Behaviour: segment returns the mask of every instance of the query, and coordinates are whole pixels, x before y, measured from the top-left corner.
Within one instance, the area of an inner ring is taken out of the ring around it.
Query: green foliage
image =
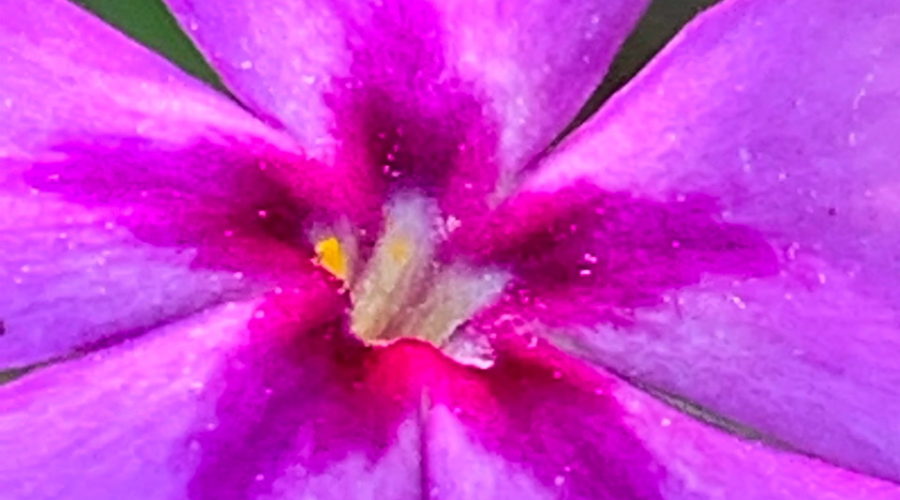
[[[133,38],[162,54],[188,72],[220,89],[222,85],[213,69],[207,64],[203,57],[177,24],[166,8],[160,0],[72,0],[92,11],[108,22],[118,27]]]

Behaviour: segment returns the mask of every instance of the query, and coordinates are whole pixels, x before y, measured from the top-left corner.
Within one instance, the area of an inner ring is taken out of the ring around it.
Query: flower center
[[[374,344],[390,342],[398,338],[409,337],[425,340],[446,350],[454,334],[474,314],[497,299],[508,279],[507,275],[499,270],[474,267],[460,261],[440,261],[435,258],[436,249],[450,230],[432,201],[422,196],[404,194],[393,199],[386,207],[382,232],[367,261],[361,262],[357,242],[351,231],[332,228],[314,235],[317,263],[344,282],[352,300],[351,323],[354,333],[368,343]]]

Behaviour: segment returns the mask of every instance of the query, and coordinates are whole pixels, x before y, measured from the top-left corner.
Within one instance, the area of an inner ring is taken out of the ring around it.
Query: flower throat
[[[401,338],[415,338],[427,341],[440,348],[445,347],[456,330],[477,312],[497,299],[507,280],[505,273],[491,269],[478,269],[461,262],[438,262],[435,258],[437,248],[449,232],[434,203],[425,197],[409,194],[396,196],[386,207],[382,231],[369,259],[364,262],[360,259],[357,243],[351,231],[320,231],[314,238],[318,265],[343,281],[351,296],[352,307],[350,318],[353,332],[368,344],[382,344]]]

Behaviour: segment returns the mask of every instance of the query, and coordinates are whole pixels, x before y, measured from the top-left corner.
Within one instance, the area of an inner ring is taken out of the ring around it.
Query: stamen
[[[338,239],[334,236],[330,236],[316,243],[315,247],[315,251],[317,255],[317,262],[325,269],[335,276],[342,280],[346,281],[348,277],[348,256],[344,251]]]
[[[357,267],[359,266],[358,244],[356,234],[346,220],[340,220],[328,225],[313,226],[309,234],[310,240],[314,242],[315,258],[316,263],[330,273],[344,282],[345,288],[349,288],[358,273]]]

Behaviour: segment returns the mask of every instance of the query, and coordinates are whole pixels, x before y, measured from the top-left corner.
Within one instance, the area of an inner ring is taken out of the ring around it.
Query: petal
[[[596,247],[579,248],[602,255],[619,246],[629,268],[638,268],[651,255],[649,270],[636,287],[652,292],[644,303],[625,305],[626,321],[576,318],[555,337],[575,352],[667,392],[674,393],[808,453],[870,473],[900,480],[900,370],[892,360],[900,353],[900,261],[895,257],[900,238],[897,222],[900,148],[892,130],[900,119],[900,70],[892,57],[900,45],[900,11],[893,3],[871,0],[848,5],[833,0],[737,1],[728,2],[704,15],[566,145],[530,182],[530,196],[566,196],[574,190],[588,189],[670,207],[701,202],[702,218],[678,214],[673,225],[656,223],[649,239],[595,240]],[[568,310],[595,310],[599,302],[573,288]],[[745,233],[744,238],[717,240],[709,228],[728,226]],[[664,246],[687,240],[688,252]]]
[[[191,475],[192,448],[186,437],[204,415],[198,415],[206,402],[199,398],[207,384],[215,384],[216,367],[227,354],[244,340],[245,325],[254,308],[254,303],[223,306],[161,329],[137,340],[76,360],[46,368],[0,387],[0,495],[6,498],[130,498],[137,490],[146,499],[179,497]]]
[[[437,380],[449,380],[444,386],[432,387],[429,395],[432,402],[427,437],[429,475],[440,498],[486,498],[658,499],[663,470],[623,422],[624,413],[616,400],[603,393],[611,388],[604,380],[587,388],[571,386],[565,379],[572,374],[565,366],[548,363],[544,352],[549,349],[496,346],[496,363],[488,370],[460,369]]]
[[[416,176],[420,184],[448,183],[457,204],[492,192],[498,165],[510,173],[548,146],[576,113],[600,79],[618,47],[646,5],[647,1],[544,1],[519,4],[515,2],[393,1],[305,1],[279,5],[259,1],[223,2],[169,0],[168,5],[233,90],[248,106],[292,132],[314,157],[337,161],[338,175],[403,177]],[[460,179],[445,179],[452,169]]]
[[[328,320],[341,310],[335,294],[312,282],[302,290],[286,291],[261,303],[232,303],[119,346],[76,360],[46,368],[0,388],[0,496],[7,498],[130,498],[136,490],[146,499],[187,498],[242,499],[246,498],[389,499],[420,498],[418,427],[401,404],[380,409],[376,398],[355,380],[367,366],[360,362],[368,352],[358,344],[329,336]]]
[[[526,345],[499,347],[496,366],[482,373],[458,376],[450,390],[430,392],[434,407],[430,412],[426,460],[435,498],[470,499],[514,498],[533,499],[698,499],[731,498],[739,491],[741,500],[765,500],[823,498],[900,499],[900,488],[893,484],[856,474],[802,456],[773,450],[758,443],[746,442],[696,421],[650,397],[609,374],[574,363],[541,342]]]
[[[502,301],[484,314],[495,317],[511,316],[521,321],[538,321],[546,327],[563,328],[574,325],[594,325],[600,322],[620,326],[632,324],[635,309],[655,306],[668,300],[667,292],[698,283],[705,276],[711,274],[733,279],[744,279],[770,276],[778,271],[777,255],[759,232],[745,226],[721,221],[716,201],[707,196],[691,194],[669,202],[636,197],[626,193],[604,191],[588,182],[549,193],[520,193],[476,223],[461,228],[452,235],[449,248],[485,265],[499,265],[510,270],[511,278]]]
[[[289,191],[259,168],[262,160],[285,165],[308,164],[291,151],[290,140],[265,126],[232,103],[66,1],[53,0],[36,5],[2,4],[13,14],[1,16],[0,117],[0,259],[0,367],[22,366],[69,354],[111,337],[131,336],[253,290],[260,282],[249,279],[271,265],[271,270],[301,268],[295,251],[289,250],[282,226],[294,224],[301,215]],[[264,208],[272,213],[264,222],[258,215]]]
[[[665,466],[666,477],[661,488],[664,498],[733,498],[736,492],[740,492],[740,498],[748,500],[832,498],[836,499],[883,500],[900,498],[900,487],[893,483],[845,470],[810,457],[775,449],[761,443],[741,440],[690,418],[627,385],[623,385],[615,389],[616,397],[628,411],[627,424],[657,460]]]
[[[715,498],[744,484],[752,499],[820,498],[827,492],[840,498],[897,499],[897,488],[797,456],[778,453],[705,428],[605,375],[566,362],[544,346],[503,350],[502,360],[488,372],[459,366],[421,342],[401,342],[384,349],[367,349],[345,334],[332,319],[344,309],[327,284],[308,282],[304,287],[271,295],[263,302],[229,304],[122,345],[35,372],[0,389],[0,494],[12,498],[119,498],[139,489],[143,498],[319,498],[390,499],[423,498],[423,487],[434,498],[617,498]]]
[[[323,291],[302,288],[274,294],[255,312],[248,343],[231,354],[214,377],[221,387],[211,389],[206,396],[215,400],[214,425],[191,434],[200,449],[197,466],[187,488],[191,498],[254,498],[268,494],[277,498],[372,499],[384,497],[393,499],[420,498],[420,450],[418,422],[419,392],[402,379],[381,383],[377,367],[385,365],[379,352],[364,345],[348,332],[340,319],[347,307],[326,284]]]
[[[647,3],[638,1],[590,2],[532,2],[526,8],[500,2],[415,1],[411,3],[355,1],[298,2],[288,6],[249,1],[223,4],[185,0],[173,0],[168,3],[225,78],[248,104],[284,124],[307,144],[315,144],[333,133],[334,113],[326,98],[349,77],[365,85],[383,86],[390,94],[425,91],[423,84],[438,84],[437,78],[459,79],[475,86],[470,90],[492,101],[492,111],[504,125],[511,154],[518,161],[537,152],[562,130],[597,84],[614,53]],[[412,104],[419,99],[432,99],[433,94],[412,95]]]
[[[63,137],[106,136],[137,136],[177,143],[195,137],[198,132],[217,128],[266,138],[267,129],[206,85],[187,76],[166,60],[142,47],[69,2],[58,0],[50,0],[39,7],[5,2],[1,7],[17,14],[5,16],[0,26],[4,44],[0,53],[5,69],[0,79],[4,126],[0,133],[0,147],[5,156],[29,157]],[[280,136],[268,132],[269,140]],[[112,50],[118,57],[108,57]]]

